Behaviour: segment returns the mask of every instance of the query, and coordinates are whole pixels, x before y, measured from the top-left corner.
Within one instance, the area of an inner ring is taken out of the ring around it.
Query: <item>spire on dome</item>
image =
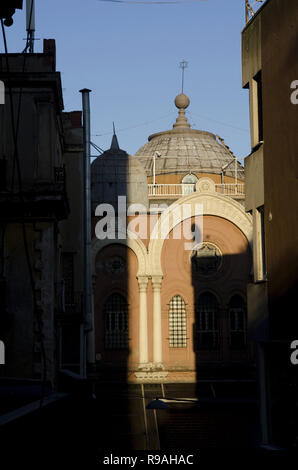
[[[189,106],[190,102],[190,100],[188,96],[183,93],[180,94],[175,97],[175,104],[178,109],[179,109],[179,113],[175,124],[174,122],[173,128],[190,128],[190,124],[188,122],[186,117],[185,116],[185,109]]]
[[[117,137],[115,131],[115,126],[113,121],[113,136],[112,138],[110,150],[113,151],[119,151],[120,149]]]

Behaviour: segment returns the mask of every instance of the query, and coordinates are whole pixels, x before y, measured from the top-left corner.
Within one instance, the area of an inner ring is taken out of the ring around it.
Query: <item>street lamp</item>
[[[161,155],[158,151],[154,152],[153,157],[153,195],[155,195],[155,183],[156,167],[156,157],[160,158],[161,156]]]

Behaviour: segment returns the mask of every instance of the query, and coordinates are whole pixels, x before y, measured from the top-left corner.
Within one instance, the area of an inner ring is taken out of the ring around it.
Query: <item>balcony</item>
[[[174,199],[191,194],[196,191],[196,184],[182,184],[148,184],[148,194],[149,198],[168,199]],[[238,199],[244,199],[245,193],[245,187],[244,183],[238,183],[236,184],[215,184],[215,189],[218,193]]]

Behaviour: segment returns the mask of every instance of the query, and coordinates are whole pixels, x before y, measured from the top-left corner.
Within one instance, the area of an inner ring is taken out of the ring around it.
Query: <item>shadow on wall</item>
[[[100,250],[97,254],[95,262],[95,271],[93,280],[95,343],[97,383],[95,389],[96,398],[93,403],[92,420],[92,426],[95,430],[100,420],[100,435],[93,436],[95,448],[100,451],[132,448],[130,427],[128,390],[127,379],[130,338],[128,283],[129,275],[128,250],[127,246],[115,243]],[[104,207],[99,211],[98,206],[104,204],[110,204],[114,209],[115,216],[119,215],[118,196],[128,196],[128,186],[129,156],[123,151],[119,147],[116,135],[114,135],[111,144],[111,148],[93,162],[91,168],[92,180],[91,184],[92,198],[92,236],[94,236],[96,225],[100,220],[102,232],[111,231],[112,215]]]
[[[200,422],[199,447],[234,448],[252,448],[257,444],[255,431],[257,426],[257,392],[256,388],[252,346],[248,341],[247,334],[246,282],[248,282],[251,263],[251,256],[249,248],[243,253],[222,255],[219,249],[211,243],[205,241],[202,247],[192,255],[192,278],[195,320],[193,328],[193,345],[196,357],[197,397],[203,403],[200,407],[201,411],[197,413],[197,418]],[[240,288],[236,280],[242,280]]]
[[[255,378],[253,347],[247,340],[246,284],[250,273],[251,257],[249,249],[245,252],[234,255],[223,255],[213,243],[204,242],[191,252],[191,274],[193,290],[194,321],[191,339],[196,359],[196,384],[165,384],[168,397],[187,397],[197,400],[197,404],[171,404],[167,413],[165,429],[161,437],[162,449],[249,448],[256,446],[258,437],[256,431],[258,423],[257,394]],[[181,348],[186,347],[187,338],[185,304],[183,298],[177,295],[171,299],[169,321],[178,326],[170,331],[170,346]],[[235,279],[242,279],[243,288],[241,292],[238,282],[235,288]]]
[[[139,203],[148,205],[147,183],[145,171],[138,161],[119,148],[117,137],[114,133],[110,149],[92,163],[92,182],[91,186],[92,196],[93,236],[98,228],[105,231],[115,229],[115,237],[109,236],[108,244],[98,241],[100,245],[95,262],[94,294],[96,367],[97,371],[96,399],[94,405],[94,425],[99,419],[103,424],[101,438],[95,442],[97,450],[146,449],[146,435],[144,431],[144,412],[140,386],[129,385],[127,380],[132,364],[138,363],[138,349],[134,345],[134,338],[138,338],[138,322],[133,320],[138,319],[139,311],[138,280],[131,274],[138,272],[138,263],[136,255],[127,245],[125,240],[117,240],[119,233],[126,230],[127,222],[126,208],[132,204]],[[111,212],[101,204],[109,204],[115,210]],[[116,219],[115,227],[109,222],[115,213]],[[123,197],[119,205],[119,197]]]
[[[298,283],[297,266],[297,258],[289,251],[286,256],[280,259],[279,263],[275,262],[267,283],[269,302],[268,308],[269,338],[273,341],[263,344],[267,374],[266,378],[267,382],[270,417],[272,444],[284,448],[297,448],[298,390],[298,366],[291,363],[290,358],[292,351],[290,347],[291,342],[298,339],[298,321],[296,304]]]

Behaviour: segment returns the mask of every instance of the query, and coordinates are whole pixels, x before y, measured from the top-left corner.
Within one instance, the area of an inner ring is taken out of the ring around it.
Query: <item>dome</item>
[[[127,206],[133,204],[141,204],[148,209],[148,194],[147,179],[145,171],[143,167],[136,157],[131,156],[124,151],[120,149],[118,143],[115,133],[112,140],[111,148],[98,157],[92,162],[91,169],[91,188],[92,210],[93,214],[97,205],[103,203],[113,205],[117,210],[118,202],[118,196],[126,196],[127,200]]]
[[[186,117],[185,116],[185,110],[188,106],[190,102],[189,98],[184,94],[180,94],[175,99],[175,104],[179,111],[179,115],[171,130],[156,133],[149,136],[148,142],[137,151],[135,155],[142,164],[146,171],[149,177],[152,172],[152,160],[154,155],[159,155],[155,162],[156,174],[183,173],[194,172],[221,173],[221,169],[227,165],[229,165],[225,170],[225,175],[234,176],[233,155],[228,151],[228,147],[219,142],[214,134],[206,131],[191,129]],[[238,162],[238,171],[243,173],[243,168]]]

